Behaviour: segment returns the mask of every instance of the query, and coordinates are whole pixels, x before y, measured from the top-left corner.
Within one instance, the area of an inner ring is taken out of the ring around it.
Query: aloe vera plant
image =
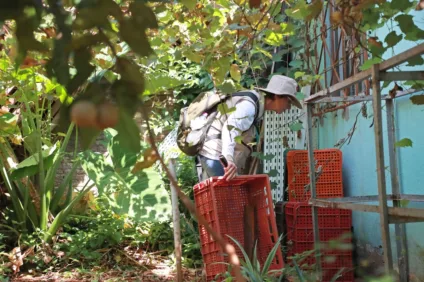
[[[64,204],[59,207],[59,202],[63,197],[67,188],[71,182],[76,169],[79,164],[79,160],[75,160],[73,166],[57,189],[55,189],[55,181],[56,175],[62,161],[71,136],[74,129],[74,125],[71,125],[62,143],[58,142],[49,148],[44,150],[39,146],[39,151],[18,163],[10,144],[6,141],[0,143],[0,153],[1,175],[5,182],[7,190],[10,194],[14,212],[20,231],[23,232],[39,229],[45,232],[44,240],[48,242],[58,229],[65,221],[73,206],[91,187],[84,189],[73,200],[68,197]],[[30,178],[38,178],[38,189],[34,189],[34,183]],[[67,194],[73,191],[68,189]],[[51,221],[49,225],[49,217]]]
[[[254,282],[273,282],[282,281],[284,269],[278,270],[270,270],[271,265],[278,250],[281,246],[280,243],[283,235],[281,235],[272,249],[268,255],[262,267],[257,257],[257,245],[255,244],[253,252],[252,258],[249,258],[248,254],[240,243],[234,238],[228,235],[227,235],[237,246],[241,250],[243,257],[241,260],[241,268],[243,276],[249,281]],[[224,281],[232,281],[231,270],[230,268],[226,273],[218,276],[217,278],[224,278]],[[229,265],[225,263],[223,264]]]

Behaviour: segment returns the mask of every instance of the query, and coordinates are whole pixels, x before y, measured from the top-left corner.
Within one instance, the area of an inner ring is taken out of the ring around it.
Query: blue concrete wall
[[[424,194],[424,131],[422,127],[424,120],[424,106],[413,105],[410,100],[410,95],[396,100],[395,105],[396,139],[409,138],[413,141],[413,147],[402,148],[398,150],[400,182],[402,193],[411,194]],[[345,144],[342,148],[344,160],[343,164],[344,190],[346,196],[374,195],[378,194],[376,171],[376,163],[374,139],[374,128],[370,126],[372,122],[372,104],[368,101],[367,106],[368,118],[364,118],[360,113],[357,122],[357,128],[354,133],[350,144]],[[361,103],[348,108],[349,118],[345,119],[342,115],[342,110],[332,113],[326,114],[323,123],[319,125],[318,134],[318,143],[320,148],[332,148],[338,140],[346,136],[355,121],[356,114],[361,110]],[[378,214],[372,213],[354,212],[353,216],[354,234],[355,238],[361,242],[378,248],[381,244],[380,222]],[[407,234],[411,272],[418,277],[424,277],[424,223],[409,223],[407,227]],[[418,43],[402,40],[394,49],[388,51],[383,55],[386,59],[416,45]],[[423,13],[413,11],[414,21],[420,28],[424,29]],[[375,34],[383,42],[386,35],[391,31],[388,27],[384,27]],[[385,136],[385,164],[389,166],[387,147],[387,129],[384,125],[383,129]],[[396,256],[394,226],[391,226],[392,251]],[[414,67],[402,67],[401,70],[424,70],[424,65]],[[386,173],[388,193],[391,192],[390,173],[388,169]],[[383,123],[385,126],[386,118],[385,107],[383,110]],[[391,87],[384,89],[382,94],[387,94]],[[408,207],[416,207],[416,204],[410,203]]]

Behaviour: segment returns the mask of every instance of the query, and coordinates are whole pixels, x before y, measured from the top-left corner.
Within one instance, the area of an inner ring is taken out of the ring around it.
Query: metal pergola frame
[[[367,212],[375,212],[380,214],[380,222],[385,270],[389,273],[393,273],[393,261],[389,224],[395,224],[395,229],[399,274],[400,281],[409,281],[409,266],[405,222],[424,222],[424,209],[401,207],[401,201],[406,200],[414,202],[424,202],[424,195],[409,195],[401,194],[399,182],[397,159],[395,144],[394,99],[413,93],[418,91],[407,91],[401,92],[394,96],[386,95],[381,95],[380,86],[380,81],[424,80],[424,71],[404,71],[388,72],[386,71],[401,64],[416,56],[424,54],[424,44],[419,45],[378,64],[373,65],[371,69],[361,72],[305,99],[307,115],[307,137],[311,195],[310,203],[313,207],[312,211],[314,239],[315,244],[319,244],[318,207],[344,209]],[[314,104],[325,103],[357,101],[368,101],[372,100],[374,115],[374,129],[378,187],[378,196],[364,196],[337,198],[321,199],[316,199],[315,163],[313,153],[313,133],[312,108]],[[392,195],[388,195],[386,191],[383,138],[382,111],[381,101],[386,100],[389,158],[390,164]],[[372,95],[362,95],[347,97],[331,97],[331,95],[354,84],[370,78],[372,79]],[[319,248],[316,252],[316,264],[318,272],[321,273],[321,262]],[[388,206],[388,200],[393,202],[393,207]],[[373,201],[379,205],[365,204]]]

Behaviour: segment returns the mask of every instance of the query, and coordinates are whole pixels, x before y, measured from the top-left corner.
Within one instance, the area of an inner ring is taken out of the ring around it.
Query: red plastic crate
[[[346,236],[352,233],[350,228],[332,228],[330,229],[319,229],[320,237],[320,241],[326,242],[332,240],[343,240],[343,242],[350,242],[350,238]],[[304,229],[298,228],[287,228],[287,240],[291,241],[302,242],[313,242],[314,240],[313,233],[313,229],[305,228]],[[347,238],[346,240],[345,235]]]
[[[213,177],[194,186],[194,194],[196,207],[216,232],[220,233],[227,242],[234,245],[234,243],[227,235],[233,237],[242,245],[244,245],[244,210],[246,205],[249,204],[255,207],[258,219],[256,224],[257,242],[257,257],[262,266],[278,239],[278,235],[272,198],[269,179],[267,175],[255,175],[253,176],[240,176],[229,182],[227,182],[217,177]],[[227,258],[220,247],[206,231],[204,226],[199,225],[201,248],[208,281],[215,279],[216,275],[225,273],[228,267],[223,262],[228,262]],[[279,249],[270,268],[270,269],[283,269],[283,261],[281,249]],[[242,259],[244,258],[240,249],[236,247],[237,255]]]
[[[323,281],[330,281],[340,268],[345,268],[349,271],[335,281],[354,281],[352,268],[353,266],[351,244],[351,239],[349,235],[351,231],[352,219],[352,212],[349,210],[322,208],[318,208],[318,224],[320,236],[320,241],[325,244],[320,249],[322,256]],[[310,269],[315,263],[315,253],[309,252],[314,249],[314,243],[312,217],[312,208],[308,203],[302,202],[287,202],[285,205],[285,213],[287,232],[287,256],[290,257],[297,255],[298,264],[304,269]],[[305,251],[310,253],[307,257]],[[329,243],[329,241],[334,241],[334,243]],[[288,263],[292,264],[290,259]]]
[[[354,272],[352,268],[353,267],[349,268],[348,268],[344,271],[340,273],[340,277],[335,280],[335,281],[340,282],[354,282]],[[335,275],[337,275],[341,268],[336,268],[338,269],[323,269],[323,280],[324,282],[331,281]]]
[[[321,250],[321,265],[323,273],[323,281],[331,281],[332,277],[341,269],[345,270],[340,274],[343,275],[336,280],[337,281],[354,282],[353,263],[353,259],[352,250],[347,250],[329,249],[327,250]],[[315,253],[311,253],[308,255],[304,252],[308,251],[313,250],[314,246],[314,242],[293,242],[288,252],[287,256],[290,258],[298,254],[296,258],[297,264],[304,270],[310,270],[314,268],[316,261],[315,257]],[[291,258],[288,264],[293,265]]]
[[[321,171],[316,183],[317,198],[343,197],[342,170],[342,154],[340,150],[336,149],[326,149],[322,150],[314,150],[315,166],[315,171]],[[289,201],[307,201],[310,197],[310,189],[307,185],[309,184],[309,169],[308,152],[305,150],[288,151],[287,158],[288,184]]]
[[[313,229],[312,216],[312,207],[308,203],[302,202],[287,202],[285,206],[285,212],[286,226],[296,228],[306,228]],[[320,229],[325,228],[351,228],[352,224],[352,211],[350,210],[337,209],[323,208],[318,208],[318,225]]]
[[[316,162],[315,168],[317,169],[321,165],[324,172],[329,171],[340,171],[342,168],[342,154],[341,150],[337,149],[321,149],[319,150],[314,150],[314,158]],[[287,157],[287,163],[292,165],[293,172],[299,170],[307,173],[309,172],[308,151],[306,150],[294,150],[288,152]]]
[[[321,261],[322,269],[334,269],[349,268],[353,268],[353,256],[351,252],[335,252],[323,251],[321,254]],[[315,254],[311,254],[307,256],[298,257],[297,262],[303,269],[309,269],[315,265],[316,261]],[[298,253],[289,252],[289,258],[297,254],[302,254]]]
[[[316,184],[317,198],[336,198],[343,197],[343,186],[341,182],[339,183],[322,183]],[[308,201],[311,197],[310,189],[308,185],[306,188],[306,184],[288,184],[289,202],[304,202]]]
[[[352,243],[348,240],[344,240],[346,241],[341,241],[336,244],[332,244],[324,245],[320,247],[320,251],[322,258],[322,267],[324,268],[347,267],[351,267],[353,264],[352,258],[353,254],[352,249]],[[315,264],[315,249],[314,242],[301,242],[290,240],[287,246],[287,259],[290,264],[292,264],[292,259],[295,257],[299,265],[305,264],[311,265]],[[334,258],[340,258],[337,260],[331,260]],[[301,259],[301,261],[297,260]]]
[[[337,183],[342,182],[342,175],[341,171],[330,171],[328,172],[323,172],[317,179],[316,184],[325,183],[332,183],[336,182]],[[309,171],[306,173],[289,173],[288,176],[289,180],[288,185],[293,184],[306,185],[310,182]]]

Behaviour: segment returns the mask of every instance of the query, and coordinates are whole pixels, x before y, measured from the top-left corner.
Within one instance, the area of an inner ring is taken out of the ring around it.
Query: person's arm
[[[230,114],[229,115],[227,120],[224,124],[222,130],[222,155],[226,158],[228,162],[228,166],[225,170],[224,178],[227,180],[234,178],[237,172],[237,167],[234,162],[234,154],[236,143],[236,137],[241,135],[245,131],[249,129],[252,125],[254,120],[255,114],[255,107],[253,103],[245,100],[238,103],[235,111]]]

